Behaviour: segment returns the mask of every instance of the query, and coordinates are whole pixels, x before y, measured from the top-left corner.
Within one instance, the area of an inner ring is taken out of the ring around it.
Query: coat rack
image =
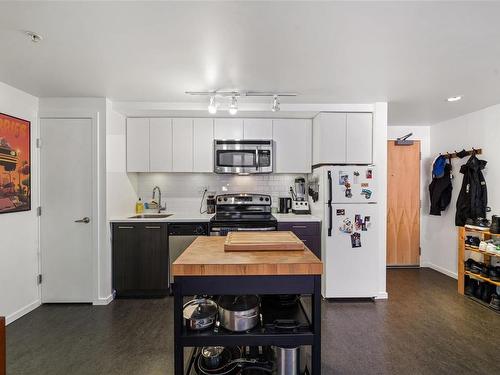
[[[463,157],[474,155],[480,155],[482,154],[482,150],[481,148],[477,149],[473,148],[470,150],[463,150],[459,152],[456,151],[456,150],[452,153],[448,153],[448,152],[444,154],[440,153],[439,155],[445,156],[451,159],[452,158],[461,158],[456,154],[460,153],[464,153],[464,155]]]

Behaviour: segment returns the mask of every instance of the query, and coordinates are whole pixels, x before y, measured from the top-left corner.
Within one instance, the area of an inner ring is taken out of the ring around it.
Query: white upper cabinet
[[[243,119],[235,118],[220,118],[215,119],[214,128],[214,138],[221,140],[239,140],[244,139],[243,123]]]
[[[150,150],[150,172],[172,172],[173,148],[172,119],[166,118],[150,118],[150,134],[149,138]]]
[[[312,125],[311,120],[297,119],[275,119],[273,123],[274,155],[274,173],[311,173],[311,168]]]
[[[321,113],[313,119],[313,165],[324,163],[345,163],[346,159],[346,113]]]
[[[192,172],[193,168],[193,119],[179,118],[172,119],[173,149],[173,166],[172,170],[175,172]]]
[[[250,140],[269,140],[273,138],[272,121],[271,119],[243,119],[244,127],[244,132],[243,139]]]
[[[320,113],[315,118],[313,122],[313,165],[324,163],[333,164],[337,163],[360,164],[372,164],[372,135],[373,129],[371,113]]]
[[[193,172],[213,172],[214,169],[213,164],[213,150],[214,130],[213,119],[207,119],[200,118],[194,119],[193,128]]]
[[[149,153],[150,149],[149,140],[149,119],[145,118],[127,118],[126,141],[127,148],[126,152],[127,156],[127,172],[149,172]]]
[[[347,150],[346,159],[348,163],[371,164],[373,159],[372,154],[373,133],[372,114],[370,113],[347,113],[347,139],[346,146]]]

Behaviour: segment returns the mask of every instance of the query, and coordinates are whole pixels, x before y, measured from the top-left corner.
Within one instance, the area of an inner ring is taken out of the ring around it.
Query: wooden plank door
[[[418,266],[420,262],[420,142],[415,140],[412,146],[396,146],[394,141],[388,141],[388,200],[387,205],[388,209],[387,216],[387,266]]]

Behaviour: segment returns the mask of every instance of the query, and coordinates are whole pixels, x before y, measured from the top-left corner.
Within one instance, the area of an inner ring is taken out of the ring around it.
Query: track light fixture
[[[273,102],[271,110],[274,112],[276,112],[280,110],[280,104],[279,97],[278,95],[274,95],[273,98]]]
[[[249,91],[227,90],[214,90],[212,91],[186,91],[185,93],[189,95],[202,96],[210,96],[210,101],[208,107],[209,114],[215,114],[217,111],[216,97],[231,98],[228,111],[231,115],[235,115],[238,111],[238,105],[237,101],[238,97],[273,97],[271,111],[276,112],[280,110],[280,97],[293,97],[299,95],[294,92],[281,92],[259,91]]]
[[[229,110],[228,110],[231,115],[236,115],[237,111],[238,111],[238,107],[237,100],[236,96],[233,96],[231,100],[231,102],[229,106]]]
[[[217,104],[215,100],[215,96],[213,95],[209,97],[211,98],[210,99],[208,107],[208,112],[211,114],[216,114],[217,110]]]

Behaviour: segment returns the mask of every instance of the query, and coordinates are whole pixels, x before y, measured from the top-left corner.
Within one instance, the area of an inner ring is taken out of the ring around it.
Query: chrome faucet
[[[155,195],[156,189],[158,192],[158,212],[159,214],[162,210],[166,210],[166,203],[164,207],[161,206],[161,189],[157,186],[156,185],[153,189],[152,199],[154,200],[155,199]]]

